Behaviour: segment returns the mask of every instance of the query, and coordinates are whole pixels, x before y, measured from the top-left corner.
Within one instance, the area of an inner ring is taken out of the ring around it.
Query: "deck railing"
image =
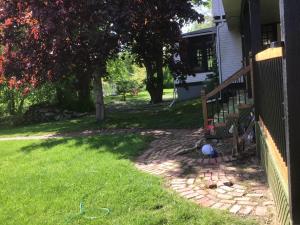
[[[231,76],[212,91],[208,93],[202,92],[202,104],[204,124],[205,129],[209,124],[213,125],[216,123],[220,123],[225,122],[225,118],[231,113],[235,113],[236,109],[235,107],[239,104],[247,104],[248,98],[248,93],[247,87],[251,87],[251,84],[247,83],[249,79],[248,78],[251,73],[251,65],[239,69],[236,73]]]
[[[283,47],[276,47],[274,48],[270,48],[257,54],[255,58],[256,62],[257,72],[255,82],[255,86],[256,94],[255,92],[256,111],[262,121],[265,125],[273,139],[284,161],[286,162],[286,142],[285,133],[284,114],[284,110],[283,83],[282,61],[283,53]]]

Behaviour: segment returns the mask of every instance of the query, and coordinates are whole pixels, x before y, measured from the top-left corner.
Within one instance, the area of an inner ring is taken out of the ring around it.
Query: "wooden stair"
[[[253,110],[253,100],[251,97],[253,91],[251,86],[252,82],[252,66],[248,66],[241,69],[234,74],[212,91],[208,94],[202,93],[202,97],[203,115],[205,128],[207,128],[207,138],[224,138],[233,136],[229,131],[233,124],[237,125],[241,129],[241,133],[246,130],[249,125],[249,120],[251,120],[251,113]]]

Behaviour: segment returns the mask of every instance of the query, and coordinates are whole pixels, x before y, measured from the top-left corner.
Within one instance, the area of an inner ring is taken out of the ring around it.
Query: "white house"
[[[182,36],[186,43],[185,50],[186,48],[187,61],[192,69],[195,76],[188,76],[184,87],[179,81],[175,81],[175,89],[177,96],[177,100],[185,100],[200,97],[202,88],[207,84],[207,80],[210,75],[214,73],[218,75],[219,83],[223,82],[246,64],[248,60],[249,48],[249,44],[247,27],[241,26],[240,10],[240,3],[235,5],[235,1],[229,0],[212,0],[212,15],[214,19],[214,27],[183,34]],[[266,20],[264,25],[262,27],[262,45],[267,46],[272,42],[280,40],[280,34],[279,23],[270,23]],[[263,8],[266,8],[269,1],[264,2]],[[215,59],[216,66],[212,67]],[[227,9],[226,14],[224,8]],[[277,15],[275,11],[273,15]]]

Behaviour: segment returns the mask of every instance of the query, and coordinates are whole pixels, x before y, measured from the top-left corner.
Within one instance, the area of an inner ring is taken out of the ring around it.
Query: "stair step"
[[[249,109],[253,107],[253,104],[240,104],[239,103],[238,108],[242,110],[243,109]]]

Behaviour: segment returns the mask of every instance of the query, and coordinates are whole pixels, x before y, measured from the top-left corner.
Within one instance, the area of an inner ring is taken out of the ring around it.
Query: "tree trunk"
[[[9,93],[8,109],[10,115],[15,115],[16,113],[16,108],[15,104],[16,106],[15,99],[15,93],[14,95],[13,91],[12,89]]]
[[[151,103],[154,104],[161,103],[163,100],[163,63],[162,56],[160,57],[158,57],[156,63],[155,61],[155,66],[152,66],[150,62],[146,65],[147,77],[146,88],[150,95],[151,99]]]
[[[104,120],[105,116],[104,98],[103,95],[103,89],[101,75],[100,77],[97,73],[94,78],[94,88],[95,92],[96,106],[96,118],[97,122],[100,122]]]
[[[162,95],[163,97],[163,88],[158,87],[152,84],[148,84],[147,87],[147,89],[150,95],[151,99],[151,103],[153,104],[157,104],[162,102],[163,100]]]
[[[84,73],[83,75],[82,73],[78,80],[79,81],[78,86],[79,86],[78,93],[78,109],[81,111],[89,111],[93,110],[93,103],[91,99],[91,95],[90,91],[91,85],[90,87],[91,81],[91,75],[88,73]]]

